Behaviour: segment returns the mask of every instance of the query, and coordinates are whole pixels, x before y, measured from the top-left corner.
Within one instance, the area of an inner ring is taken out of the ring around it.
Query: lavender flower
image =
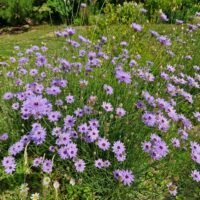
[[[15,171],[16,165],[14,157],[10,156],[6,156],[8,157],[4,157],[2,161],[2,164],[6,173],[9,174],[13,173]]]
[[[142,26],[136,23],[132,23],[131,26],[136,32],[138,32],[142,31]]]
[[[200,182],[200,172],[196,170],[193,170],[191,174],[192,179],[197,182]]]
[[[85,162],[83,160],[79,159],[80,160],[75,161],[74,165],[77,172],[83,172],[85,169]]]

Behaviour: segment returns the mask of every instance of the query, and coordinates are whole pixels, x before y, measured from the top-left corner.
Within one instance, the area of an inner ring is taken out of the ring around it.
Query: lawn
[[[141,32],[127,25],[115,26],[106,26],[102,29],[95,26],[81,27],[74,27],[76,33],[65,37],[55,37],[55,31],[63,31],[66,26],[52,26],[46,25],[33,27],[29,32],[16,35],[0,35],[0,61],[8,64],[0,66],[0,96],[0,134],[8,133],[8,140],[0,139],[0,160],[9,155],[15,157],[16,167],[11,174],[5,173],[5,167],[0,166],[0,200],[29,199],[32,194],[39,193],[40,199],[49,200],[54,199],[85,200],[104,200],[108,199],[119,200],[173,199],[190,200],[200,199],[199,182],[194,180],[191,175],[192,171],[200,169],[199,161],[200,137],[199,133],[200,109],[200,99],[199,86],[200,82],[199,53],[200,45],[199,30],[188,31],[187,25],[143,24]],[[47,100],[52,110],[43,112],[43,106],[36,113],[28,100],[39,96]],[[62,157],[60,151],[72,142],[77,147],[78,155],[66,158]],[[41,167],[34,166],[33,161],[39,157],[51,161],[54,167],[48,171]],[[60,136],[53,134],[53,130],[62,126],[62,134],[68,134],[70,140],[69,144],[60,143]],[[34,135],[38,130],[33,128],[35,122],[42,126],[41,130],[45,132],[45,138],[36,140]],[[130,180],[124,180],[122,174],[117,178],[113,176],[113,172],[118,169],[127,171]],[[12,149],[11,145],[21,142],[24,134],[28,137],[28,142],[24,142],[21,150]],[[115,152],[114,145],[118,140],[125,149],[119,154]],[[85,164],[85,169],[82,173],[77,169],[75,163],[81,159]],[[66,125],[66,115],[73,116],[75,121],[73,126]],[[98,143],[105,138],[109,144],[107,149],[103,149]],[[100,125],[92,128],[88,125],[92,119],[96,119]],[[148,141],[153,150],[145,150],[143,143]],[[31,92],[30,96],[23,99],[17,96],[21,94],[28,95],[25,91]],[[153,29],[160,36],[153,36],[149,33]],[[91,139],[92,130],[99,137]],[[11,98],[5,96],[9,92],[16,95]],[[39,57],[45,58],[45,63],[39,63]],[[58,114],[58,119],[51,119],[52,114]],[[103,160],[108,162],[102,166],[97,165]],[[40,92],[34,91],[37,86],[42,87]],[[67,81],[65,86],[61,84],[58,80]],[[35,44],[43,48],[33,50]],[[59,182],[59,189],[55,187],[55,181]],[[23,114],[25,108],[30,109],[28,113]],[[87,131],[81,131],[82,126],[86,127]],[[158,150],[157,145],[161,145],[162,149]],[[16,61],[12,61],[11,57],[15,57]],[[153,141],[153,137],[160,141]],[[32,87],[30,83],[37,84]],[[59,113],[51,113],[55,110]],[[70,28],[66,32],[70,33]],[[15,46],[19,46],[19,51]],[[80,39],[81,34],[84,38]],[[21,185],[27,183],[27,186]]]

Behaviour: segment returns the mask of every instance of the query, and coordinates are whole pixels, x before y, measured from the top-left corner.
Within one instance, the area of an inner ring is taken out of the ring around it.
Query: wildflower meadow
[[[49,27],[45,25],[25,33],[10,36],[4,35],[0,36],[0,158],[0,200],[22,200],[26,199],[39,200],[85,200],[144,200],[148,199],[163,200],[173,199],[182,200],[200,200],[200,58],[199,54],[200,46],[200,23],[187,23],[179,19],[173,24],[167,24],[169,17],[163,12],[159,14],[160,22],[156,24],[145,22],[134,21],[129,24],[105,25],[103,29],[97,25],[79,27],[65,25]],[[142,9],[143,14],[147,11]]]

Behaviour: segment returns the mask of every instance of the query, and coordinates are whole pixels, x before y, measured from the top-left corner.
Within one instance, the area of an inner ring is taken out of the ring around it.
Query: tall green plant
[[[52,8],[52,10],[53,10],[58,13],[59,13],[59,14],[61,18],[63,23],[67,23],[67,22],[69,19],[70,14],[72,10],[72,5],[69,0],[48,0],[47,3],[48,6]]]

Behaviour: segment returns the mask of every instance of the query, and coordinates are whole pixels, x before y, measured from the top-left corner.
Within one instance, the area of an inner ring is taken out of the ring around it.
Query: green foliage
[[[34,0],[8,0],[0,0],[0,18],[4,19],[6,23],[13,25],[21,24],[25,23],[26,19],[27,18],[31,16],[33,1]]]
[[[180,19],[186,21],[188,21],[189,20],[191,15],[194,15],[197,10],[198,12],[199,6],[199,1],[195,0],[164,0],[160,1],[156,0],[147,0],[144,5],[145,7],[148,11],[148,15],[149,19],[154,20],[158,20],[158,11],[161,10],[169,17],[170,21],[171,22],[175,22],[176,19]]]
[[[145,15],[141,13],[141,9],[143,8],[143,4],[137,4],[133,2],[124,2],[121,6],[119,3],[116,7],[114,4],[108,3],[106,4],[104,10],[103,8],[104,16],[101,16],[97,21],[98,26],[100,29],[108,25],[115,24],[129,24],[133,22],[143,23],[147,21],[147,19]]]
[[[71,1],[59,0],[47,0],[47,6],[53,11],[51,12],[55,12],[58,13],[61,18],[63,23],[67,23],[67,20],[69,20],[69,17],[72,10],[72,6],[74,6],[69,2]]]
[[[39,23],[43,21],[43,20],[47,20],[49,17],[51,21],[51,17],[52,11],[50,7],[49,7],[47,3],[45,3],[43,4],[42,5],[33,7],[34,19],[35,22],[37,23],[37,22]]]

